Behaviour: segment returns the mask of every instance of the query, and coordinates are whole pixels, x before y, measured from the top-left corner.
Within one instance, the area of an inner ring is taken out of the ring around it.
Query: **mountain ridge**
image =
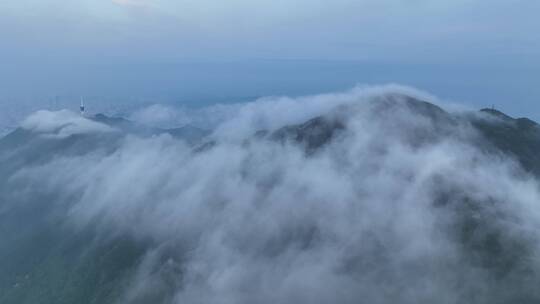
[[[374,275],[368,277],[400,294],[403,277],[395,274],[407,269],[422,278],[438,279],[430,274],[455,275],[457,282],[470,284],[487,279],[483,290],[467,287],[457,298],[467,303],[538,303],[540,278],[534,267],[534,248],[528,242],[535,237],[529,232],[509,230],[520,222],[504,211],[518,209],[513,200],[496,196],[496,189],[481,191],[468,185],[473,181],[449,175],[449,169],[465,173],[481,163],[475,158],[463,168],[438,167],[441,152],[464,142],[479,150],[486,159],[515,159],[525,170],[539,177],[540,160],[536,154],[540,147],[537,123],[487,111],[462,114],[450,113],[435,105],[408,96],[384,96],[368,107],[368,116],[350,116],[358,108],[345,106],[298,123],[255,132],[253,136],[231,149],[211,136],[193,144],[149,151],[169,154],[138,158],[136,154],[156,135],[172,132],[186,137],[193,129],[165,130],[140,127],[126,119],[101,115],[88,118],[121,131],[73,134],[59,137],[20,128],[0,141],[0,176],[11,177],[4,183],[0,183],[0,231],[5,234],[8,247],[0,247],[0,302],[57,304],[80,303],[172,303],[175,292],[184,288],[185,273],[191,265],[185,265],[193,255],[193,244],[201,234],[217,225],[220,235],[230,233],[223,241],[248,260],[267,261],[293,253],[296,257],[318,248],[339,248],[339,254],[332,255],[331,269],[341,277],[360,277],[367,272]],[[403,231],[394,232],[394,222],[413,222],[412,230],[423,229],[426,214],[417,217],[399,216],[416,205],[427,209],[434,217],[436,240],[416,252],[408,252],[404,260],[392,260],[392,256],[423,240],[409,239],[395,243],[384,238],[402,236]],[[349,136],[356,123],[356,132],[367,132],[362,152],[343,162],[341,153],[352,152],[337,150],[336,172],[356,170],[348,180],[318,175],[326,164],[319,156],[331,157],[326,148],[358,138]],[[194,234],[181,238],[190,229],[180,229],[166,215],[186,204],[191,208],[200,208],[199,204],[190,204],[195,192],[209,198],[209,208],[188,216],[196,217]],[[61,159],[76,160],[68,175],[69,180],[79,178],[73,192],[62,193],[63,181],[52,174],[27,183],[19,177],[29,170],[35,174],[47,163],[63,171]],[[373,209],[387,216],[365,232],[334,229],[337,221],[353,222],[370,220],[356,213]],[[123,214],[133,201],[145,200],[140,209],[142,215],[157,214],[158,236],[128,234],[146,225],[137,214]],[[392,194],[391,181],[384,179],[377,189],[383,198],[369,203],[367,210],[359,210],[385,169],[405,187]],[[69,215],[98,207],[98,216],[74,230]],[[441,256],[430,256],[432,248],[443,232],[457,246]],[[103,203],[87,197],[93,191],[106,198],[110,208],[120,211],[121,215],[109,228]],[[208,187],[183,188],[208,168],[221,167],[225,170],[212,171],[203,177]],[[424,162],[434,162],[433,176],[416,176],[410,171]],[[130,282],[149,272],[150,288],[132,291]],[[279,205],[265,220],[270,222],[269,230],[259,229],[269,201]],[[252,194],[254,209],[237,217],[231,212],[244,206]],[[253,184],[255,191],[227,202],[227,196]],[[429,193],[430,200],[418,205],[409,196],[416,192]],[[469,272],[453,273],[460,264],[452,264],[443,258],[456,256]],[[125,135],[140,137],[135,146],[122,150]],[[338,190],[326,201],[325,193],[313,189],[327,185]],[[187,161],[174,162],[182,148],[193,151]],[[441,146],[424,158],[425,148],[449,139],[450,144]],[[140,181],[154,185],[164,185],[139,195]],[[384,135],[404,141],[387,148],[390,142],[376,138]],[[248,149],[262,142],[273,147],[257,155],[259,149]],[[312,189],[296,183],[302,177],[314,182]],[[172,194],[186,192],[188,200],[178,203]],[[468,137],[459,137],[462,127],[475,131]],[[165,174],[156,176],[153,167],[167,168]],[[239,162],[239,172],[229,170],[228,164]],[[243,224],[251,220],[257,224],[250,232]],[[305,153],[286,154],[290,145]],[[231,186],[224,195],[218,190],[223,183]],[[219,225],[234,222],[232,233]],[[364,129],[361,118],[373,123],[372,128]],[[385,167],[400,159],[405,152],[403,164]],[[467,155],[458,146],[453,157]],[[96,175],[94,166],[99,166],[106,174]],[[352,197],[341,195],[350,185]],[[157,241],[170,230],[166,243]],[[335,240],[343,230],[344,244]],[[200,161],[202,165],[191,167],[189,162]],[[299,158],[304,161],[299,165],[290,161]],[[290,195],[292,201],[279,206]],[[264,201],[268,192],[274,200]],[[174,176],[183,172],[182,178],[174,180]],[[454,295],[454,286],[445,286]],[[294,190],[282,196],[289,186]],[[120,229],[127,223],[129,232]],[[119,161],[125,166],[113,167]],[[82,200],[86,205],[73,205]],[[354,183],[366,179],[366,184]],[[393,153],[395,158],[383,157]]]

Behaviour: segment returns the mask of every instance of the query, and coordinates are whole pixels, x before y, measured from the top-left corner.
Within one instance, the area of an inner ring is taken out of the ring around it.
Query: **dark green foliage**
[[[520,163],[524,169],[540,177],[540,130],[537,123],[531,120],[524,118],[514,119],[498,111],[489,109],[483,109],[482,112],[494,117],[492,118],[474,118],[471,122],[482,134],[486,140],[490,142],[495,148],[495,152],[506,154],[516,158]]]

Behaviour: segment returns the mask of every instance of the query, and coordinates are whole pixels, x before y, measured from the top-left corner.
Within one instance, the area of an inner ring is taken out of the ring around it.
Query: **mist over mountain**
[[[197,119],[158,105],[136,111],[125,117],[101,114],[82,116],[69,110],[38,111],[25,118],[16,129],[0,139],[0,230],[4,238],[0,245],[0,303],[412,303],[538,303],[540,299],[540,187],[540,130],[537,122],[524,118],[516,119],[494,109],[456,110],[427,94],[409,88],[388,86],[355,89],[340,93],[292,98],[266,98],[225,109],[200,110]]]

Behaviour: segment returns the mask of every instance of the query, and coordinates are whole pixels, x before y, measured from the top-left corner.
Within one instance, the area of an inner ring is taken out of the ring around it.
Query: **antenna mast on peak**
[[[81,116],[84,116],[85,112],[84,100],[82,96],[81,95],[80,101],[81,99],[80,110]]]

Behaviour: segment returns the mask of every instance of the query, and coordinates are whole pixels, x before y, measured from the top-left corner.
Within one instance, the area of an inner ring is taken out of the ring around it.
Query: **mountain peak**
[[[538,123],[530,119],[526,118],[514,118],[502,112],[495,109],[485,108],[479,111],[496,117],[503,120],[504,121],[515,123],[516,127],[523,130],[528,129],[534,128],[538,126]]]
[[[500,118],[504,120],[514,120],[514,118],[500,111],[493,108],[484,108],[479,111],[493,116]]]

